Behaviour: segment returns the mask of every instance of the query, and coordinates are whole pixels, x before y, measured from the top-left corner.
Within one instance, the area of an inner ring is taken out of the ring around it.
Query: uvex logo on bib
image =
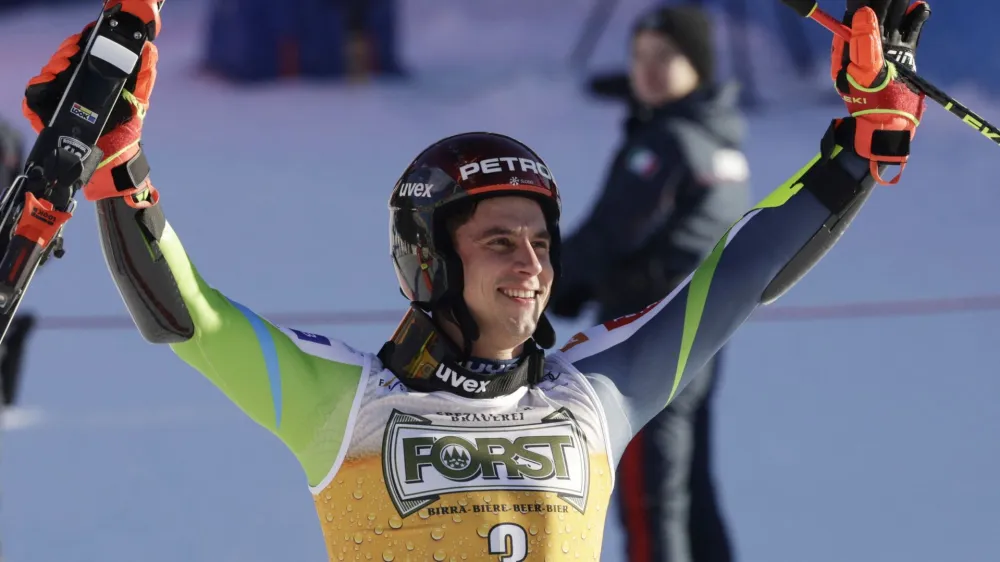
[[[582,513],[586,507],[589,485],[589,453],[581,430],[568,410],[561,409],[544,418],[540,423],[486,427],[438,425],[423,417],[394,410],[387,423],[383,439],[382,461],[387,490],[399,514],[404,517],[438,501],[441,495],[460,492],[505,490],[551,492]]]
[[[459,374],[455,371],[442,363],[438,367],[435,376],[439,379],[448,383],[455,388],[460,388],[471,393],[483,393],[487,391],[487,387],[490,381],[486,380],[479,380],[471,379]]]

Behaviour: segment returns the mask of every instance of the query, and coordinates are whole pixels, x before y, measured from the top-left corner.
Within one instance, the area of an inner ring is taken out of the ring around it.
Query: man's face
[[[475,346],[483,352],[512,349],[521,345],[532,335],[549,298],[554,275],[549,253],[551,242],[543,212],[538,202],[523,197],[506,196],[487,199],[479,203],[470,219],[454,232],[456,250],[462,261],[464,273],[464,299],[480,329],[480,337]]]
[[[694,89],[697,85],[699,79],[696,71],[689,60],[670,39],[660,33],[649,31],[640,31],[633,40],[629,69],[629,76],[632,91],[639,101],[648,106],[655,107],[682,97]]]

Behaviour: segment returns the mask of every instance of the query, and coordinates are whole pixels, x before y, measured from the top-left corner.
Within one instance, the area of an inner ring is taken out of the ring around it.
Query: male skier
[[[543,312],[559,271],[559,198],[552,172],[532,150],[508,136],[484,133],[459,134],[434,143],[414,159],[394,186],[390,200],[391,254],[402,292],[412,304],[396,331],[377,354],[359,351],[324,336],[276,326],[210,286],[195,269],[166,217],[139,141],[155,77],[156,47],[149,44],[94,158],[100,164],[84,189],[85,198],[97,202],[100,236],[110,271],[139,330],[148,341],[169,344],[177,355],[207,377],[250,417],[279,437],[299,460],[311,489],[330,560],[598,560],[614,467],[632,436],[669,403],[756,308],[785,292],[833,245],[864,203],[889,162],[904,163],[924,105],[922,97],[895,80],[894,66],[883,59],[883,44],[911,52],[930,11],[922,1],[908,7],[908,0],[849,1],[846,21],[853,30],[849,49],[841,40],[834,44],[831,74],[853,117],[834,120],[822,138],[819,154],[735,224],[700,267],[670,294],[640,311],[577,334],[561,351],[545,354],[556,338]],[[23,110],[37,131],[53,111],[84,36],[72,35],[26,90]]]

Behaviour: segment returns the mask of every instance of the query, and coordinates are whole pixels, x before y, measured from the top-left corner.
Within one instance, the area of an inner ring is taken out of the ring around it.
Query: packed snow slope
[[[562,63],[590,3],[511,1],[486,5],[453,0],[403,1],[403,60],[412,73],[411,80],[354,85],[293,82],[240,89],[197,72],[205,12],[196,2],[170,0],[164,11],[160,71],[144,139],[166,213],[204,277],[231,297],[264,313],[404,309],[388,257],[386,203],[391,187],[412,156],[439,137],[466,130],[497,130],[525,140],[548,161],[565,195],[565,229],[572,230],[588,210],[620,133],[621,107],[588,99]],[[1000,466],[997,313],[985,310],[949,314],[748,323],[730,343],[716,413],[718,480],[740,560],[786,562],[981,560],[1000,550]],[[308,489],[292,455],[164,347],[151,346],[130,329],[45,329],[45,317],[126,314],[100,254],[92,205],[83,201],[67,229],[67,256],[39,274],[24,305],[44,318],[27,360],[22,409],[2,437],[0,527],[6,559],[15,562],[211,562],[320,561],[325,552]],[[774,307],[857,302],[965,297],[993,293],[1000,273],[996,250],[998,148],[940,109],[930,106],[900,186],[880,188],[838,247]],[[844,112],[832,92],[818,106],[786,93],[816,88],[783,80],[777,54],[767,70],[768,97],[794,102],[750,116],[749,155],[755,196],[761,198],[811,158],[830,119]],[[26,130],[18,114],[22,89],[62,39],[94,16],[90,6],[7,12],[0,21],[0,112]],[[391,323],[306,327],[375,350],[395,326]],[[625,1],[594,61],[609,65],[621,57],[627,18],[643,2]],[[986,116],[1000,119],[1000,103],[962,87],[954,94]],[[616,521],[609,521],[605,560],[618,560],[621,538]],[[558,324],[563,342],[586,321]],[[969,23],[969,37],[986,30],[989,20]],[[756,36],[766,52],[767,28]]]

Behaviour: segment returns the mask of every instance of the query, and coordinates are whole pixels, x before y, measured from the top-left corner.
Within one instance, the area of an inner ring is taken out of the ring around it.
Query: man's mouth
[[[522,289],[498,289],[502,294],[513,299],[529,301],[527,300],[533,300],[538,296],[538,291]]]

